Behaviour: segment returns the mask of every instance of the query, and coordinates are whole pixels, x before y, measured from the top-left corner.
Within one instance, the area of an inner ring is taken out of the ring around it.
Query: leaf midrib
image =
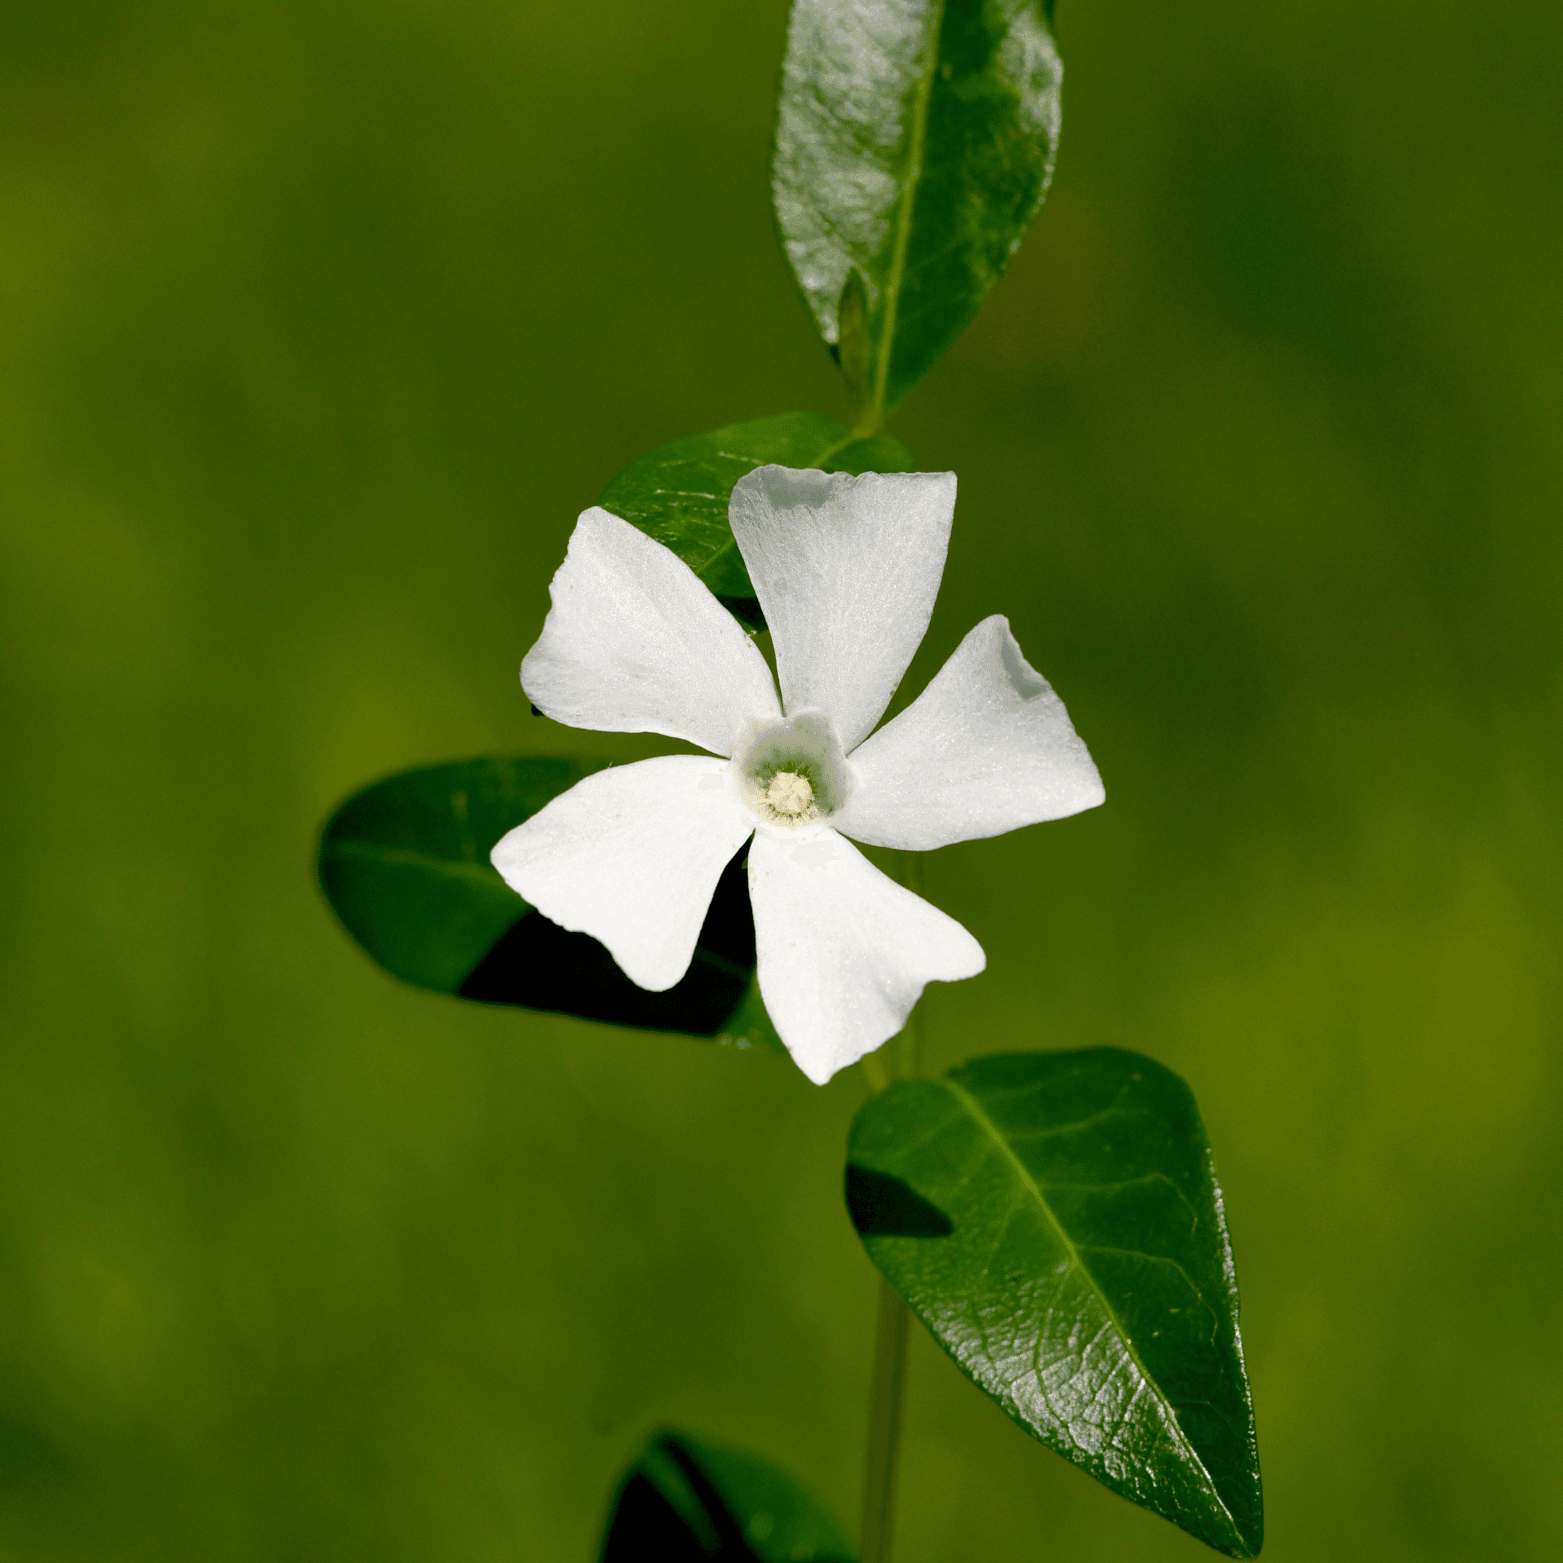
[[[897,320],[899,297],[903,282],[913,211],[922,173],[930,98],[939,63],[939,46],[946,0],[936,0],[932,25],[932,38],[927,65],[918,82],[913,107],[912,139],[905,182],[898,205],[897,226],[886,289],[884,323],[875,370],[874,411],[877,420],[883,421],[889,371]]]
[[[1200,1472],[1211,1496],[1239,1540],[1247,1547],[1247,1541],[1203,1461],[1183,1429],[1175,1407],[1138,1354],[1122,1321],[1061,1221],[1053,1211],[1035,1178],[1014,1152],[1004,1136],[972,1095],[947,1077],[934,1083],[944,1088],[993,1143],[1013,1169],[1025,1189],[1029,1191],[1068,1254],[1071,1264],[1084,1275],[1125,1350],[1142,1379],[1165,1409],[1187,1455]]]
[[[390,866],[421,869],[482,887],[487,890],[514,896],[495,869],[475,861],[443,857],[415,848],[397,848],[352,841],[339,841],[326,844],[322,858],[346,857]]]

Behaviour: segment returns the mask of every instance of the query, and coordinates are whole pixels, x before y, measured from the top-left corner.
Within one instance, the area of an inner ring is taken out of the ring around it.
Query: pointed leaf
[[[770,463],[835,472],[912,471],[913,461],[905,446],[887,434],[859,440],[834,418],[799,412],[738,424],[660,446],[625,469],[606,488],[597,502],[676,552],[726,605],[751,628],[763,628],[763,619],[728,523],[728,505],[734,483],[756,467]]]
[[[1121,1495],[1160,1514],[1229,1557],[1253,1558],[1262,1544],[1262,1498],[1252,1411],[1238,1328],[1238,1296],[1222,1204],[1207,1138],[1191,1093],[1180,1078],[1148,1058],[1114,1048],[1074,1052],[1008,1054],[976,1059],[935,1080],[904,1080],[866,1102],[851,1131],[847,1192],[850,1213],[872,1259],[965,1372],[1027,1430]]]
[[[665,1431],[655,1436],[626,1474],[615,1499],[602,1554],[602,1563],[714,1563],[851,1563],[852,1554],[835,1522],[804,1490],[782,1472],[748,1452],[709,1440]]]
[[[415,985],[480,1001],[559,1012],[625,1026],[716,1036],[742,1046],[780,1047],[754,987],[755,947],[742,852],[723,872],[687,976],[665,993],[649,993],[629,981],[597,940],[557,927],[509,889],[488,860],[498,839],[585,776],[604,767],[604,761],[529,756],[477,759],[403,773],[375,784],[344,802],[324,828],[318,870],[328,901],[354,939],[386,970]]]
[[[1062,67],[1043,0],[794,0],[783,72],[773,168],[773,197],[784,248],[800,287],[827,343],[839,343],[839,305],[855,267],[867,284],[870,407],[859,428],[875,428],[963,330],[1003,272],[1038,212],[1050,180],[1059,132]]]

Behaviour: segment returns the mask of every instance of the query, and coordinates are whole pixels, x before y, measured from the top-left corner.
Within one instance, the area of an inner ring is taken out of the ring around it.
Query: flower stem
[[[904,1072],[908,1077],[917,1077],[921,1072],[924,1025],[922,1007],[920,1001],[910,1015],[904,1034],[903,1048]],[[901,854],[901,881],[904,887],[915,895],[922,896],[922,861],[919,853],[904,850]]]
[[[883,1277],[880,1283],[861,1532],[860,1563],[889,1563],[893,1536],[894,1506],[907,1347],[911,1316],[908,1305]],[[920,1072],[922,1031],[921,1011],[914,1009],[898,1045],[860,1060],[872,1092],[884,1091],[891,1078],[915,1077]],[[916,895],[921,891],[920,863],[915,853],[903,852],[900,860],[901,882]]]
[[[877,1054],[870,1053],[858,1061],[873,1094],[877,1094],[885,1089],[889,1083],[889,1077],[883,1062]]]
[[[897,1461],[910,1313],[900,1295],[882,1279],[880,1290],[861,1533],[860,1563],[889,1563],[892,1540]]]

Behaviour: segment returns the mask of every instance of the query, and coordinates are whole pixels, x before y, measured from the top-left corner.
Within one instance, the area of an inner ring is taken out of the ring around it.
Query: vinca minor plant
[[[1233,1558],[1255,1557],[1262,1544],[1262,1498],[1231,1251],[1209,1144],[1188,1086],[1150,1058],[1114,1048],[978,1056],[935,1079],[918,1074],[915,1046],[882,1047],[903,1031],[927,983],[971,978],[986,964],[976,939],[915,892],[915,853],[1063,817],[1103,803],[1102,779],[1060,700],[997,615],[981,621],[907,709],[878,725],[929,624],[957,506],[956,475],[920,472],[885,420],[977,311],[1040,208],[1057,150],[1061,64],[1042,0],[794,0],[781,82],[772,183],[780,239],[804,298],[845,379],[848,418],[787,413],[674,442],[632,463],[581,516],[551,587],[551,612],[520,673],[533,709],[569,727],[666,735],[704,750],[617,767],[570,756],[474,759],[389,778],[348,799],[325,827],[319,869],[330,902],[364,948],[394,975],[447,994],[785,1050],[815,1084],[859,1061],[870,1093],[851,1130],[843,1178],[847,1211],[883,1281],[858,1548],[810,1497],[760,1457],[684,1433],[657,1433],[621,1483],[606,1530],[602,1557],[884,1561],[890,1554],[899,1409],[907,1334],[914,1314],[973,1382],[1024,1429],[1111,1488]],[[899,851],[901,883],[871,864],[853,842]],[[776,674],[754,637],[768,632]]]

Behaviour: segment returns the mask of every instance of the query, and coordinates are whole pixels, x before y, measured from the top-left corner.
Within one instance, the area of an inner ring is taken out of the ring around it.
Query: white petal
[[[843,749],[849,752],[875,727],[926,631],[944,566],[956,494],[955,474],[836,474],[765,465],[744,476],[733,488],[729,520],[773,637],[783,701],[789,715],[813,708],[828,713]]]
[[[732,616],[676,554],[625,521],[596,506],[580,516],[563,563],[550,585],[552,605],[541,636],[522,662],[521,681],[528,696],[545,714],[568,725],[605,731],[654,732],[686,740],[726,756],[751,722],[780,717],[775,687],[762,654]]]
[[[491,853],[494,866],[513,889],[551,920],[572,931],[585,932],[603,943],[623,971],[640,986],[656,992],[668,989],[686,973],[720,874],[754,827],[754,820],[736,799],[726,777],[727,763],[697,755],[654,759],[598,772],[581,781],[501,839]]]
[[[881,873],[855,847],[831,830],[801,842],[760,832],[749,849],[748,877],[756,931],[759,986],[769,1016],[801,1070],[818,1085],[900,1031],[928,981],[971,978],[986,967],[982,947],[959,923]]]
[[[870,844],[920,850],[1002,833],[1037,822],[1065,817],[1104,802],[1105,793],[1096,767],[1053,688],[1025,660],[1003,616],[994,615],[975,626],[919,698],[850,756],[853,790],[847,809],[833,823],[845,834]]]

